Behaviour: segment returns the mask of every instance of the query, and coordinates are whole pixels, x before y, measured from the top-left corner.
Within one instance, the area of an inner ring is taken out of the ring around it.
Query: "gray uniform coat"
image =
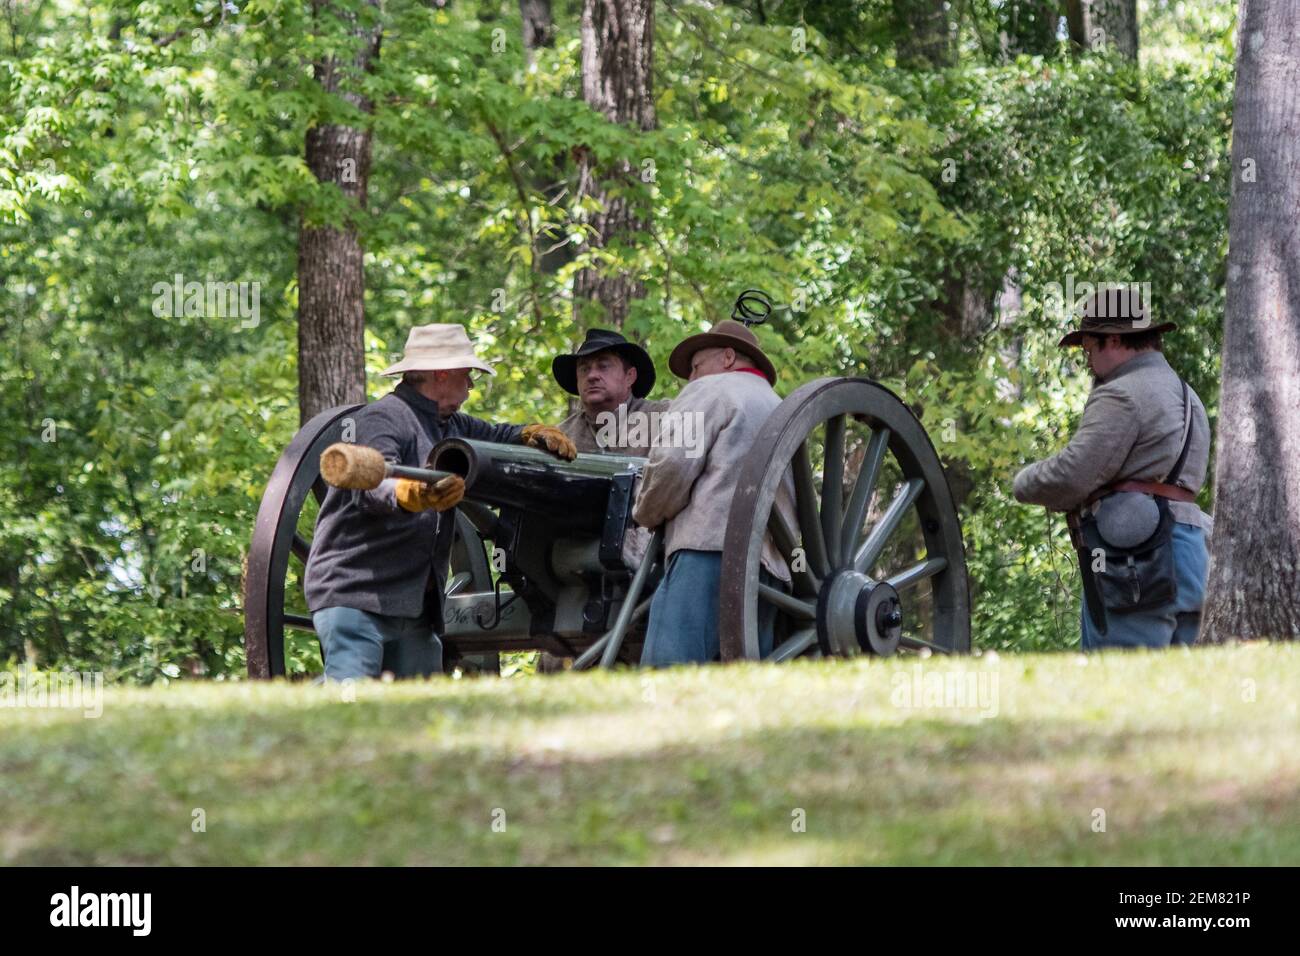
[[[1182,448],[1184,421],[1181,382],[1160,351],[1140,352],[1094,386],[1086,403],[1079,429],[1061,452],[1021,470],[1014,479],[1013,491],[1017,500],[1065,512],[1077,510],[1099,489],[1122,480],[1163,482],[1175,465]],[[1199,397],[1191,392],[1191,426],[1188,455],[1176,484],[1197,493],[1206,479],[1210,446],[1210,430],[1206,411]],[[1177,522],[1212,530],[1212,520],[1193,502],[1170,502],[1170,509]]]
[[[388,479],[372,491],[329,489],[320,510],[306,568],[305,591],[309,609],[313,612],[329,607],[347,607],[379,614],[415,618],[428,613],[437,633],[443,633],[442,596],[448,569],[455,511],[410,513],[396,504],[394,479]],[[491,423],[457,412],[444,421],[439,417],[437,404],[406,383],[399,383],[394,391],[356,412],[356,443],[378,449],[389,462],[422,468],[433,445],[447,436],[517,444],[522,426]]]
[[[569,416],[558,426],[574,443],[579,453],[610,453],[644,457],[648,455],[657,434],[657,428],[652,429],[651,425],[657,425],[659,416],[668,409],[670,402],[666,400],[649,400],[631,396],[625,404],[626,411],[621,416],[617,410],[610,414],[615,427],[611,428],[604,427],[604,422],[597,422],[584,410],[580,410]],[[624,421],[633,422],[640,416],[642,422],[626,429],[628,439],[643,437],[645,442],[632,441],[619,442],[617,423],[621,417]],[[606,436],[614,437],[613,441],[602,445],[600,439]]]

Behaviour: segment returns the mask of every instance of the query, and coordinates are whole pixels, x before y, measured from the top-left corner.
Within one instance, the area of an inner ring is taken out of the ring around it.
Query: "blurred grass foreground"
[[[103,689],[102,708],[33,706],[12,691],[0,703],[0,864],[1202,864],[1263,865],[1300,863],[1300,647],[1258,644],[1160,653],[866,660],[693,669],[323,687],[235,682]]]

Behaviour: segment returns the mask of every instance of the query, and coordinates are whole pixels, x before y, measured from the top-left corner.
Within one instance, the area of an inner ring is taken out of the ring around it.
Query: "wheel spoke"
[[[794,582],[796,593],[816,594],[820,585],[819,579],[806,566],[801,570],[795,570],[793,553],[796,547],[794,533],[774,503],[769,515],[768,532],[771,536],[775,545],[790,569]]]
[[[837,567],[844,563],[840,543],[841,524],[843,519],[843,483],[846,416],[842,414],[827,420],[823,464],[822,497],[820,516],[823,536],[830,564]]]
[[[938,557],[921,562],[888,578],[887,583],[900,592],[915,586],[921,582],[943,571],[949,566],[946,558]]]
[[[306,563],[310,550],[310,541],[306,539],[299,533],[295,532],[291,544],[291,548],[292,554],[298,557],[302,562]]]
[[[904,487],[892,501],[855,556],[854,569],[861,573],[866,573],[879,557],[890,537],[896,529],[909,509],[925,486],[924,481],[918,477],[907,481]]]
[[[794,617],[806,620],[813,620],[815,616],[815,608],[812,603],[801,600],[774,587],[760,583],[758,587],[758,594],[760,598],[765,600]]]
[[[323,477],[318,476],[311,486],[311,492],[318,505],[323,503],[329,488]]]
[[[841,563],[846,564],[853,557],[871,499],[891,433],[887,427],[872,431],[845,515],[841,533]]]
[[[472,579],[472,574],[467,571],[457,573],[453,576],[445,591],[446,596],[451,596],[459,593],[469,585]]]
[[[816,644],[816,631],[812,627],[797,632],[785,641],[768,656],[767,660],[778,663],[792,659],[803,653]]]
[[[807,442],[805,440],[800,446],[794,458],[793,468],[796,491],[797,514],[802,542],[809,562],[816,574],[823,577],[829,573],[829,563],[820,522],[818,504]]]

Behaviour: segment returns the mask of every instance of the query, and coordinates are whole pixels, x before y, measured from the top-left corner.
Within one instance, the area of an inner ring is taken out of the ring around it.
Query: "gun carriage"
[[[758,614],[763,603],[776,609],[776,645],[768,660],[779,662],[806,656],[890,655],[901,649],[960,654],[970,649],[970,604],[961,529],[942,465],[920,421],[898,397],[878,383],[859,378],[822,378],[801,386],[774,410],[741,467],[725,531],[720,604],[721,659],[759,659]],[[466,498],[443,518],[456,524],[444,602],[446,666],[492,670],[501,651],[542,650],[574,658],[576,668],[637,661],[651,596],[663,572],[662,536],[655,533],[639,560],[628,560],[632,502],[644,459],[587,454],[567,463],[537,449],[452,438],[434,447],[426,469],[465,478]],[[272,473],[261,503],[249,552],[245,584],[246,650],[250,677],[265,678],[287,674],[286,632],[312,631],[300,590],[316,507],[328,489],[321,472],[321,453],[342,439],[349,417],[363,406],[351,404],[318,414],[295,435]],[[788,592],[760,581],[759,556],[767,533],[794,572]],[[785,475],[792,475],[797,517],[792,527],[772,505]]]

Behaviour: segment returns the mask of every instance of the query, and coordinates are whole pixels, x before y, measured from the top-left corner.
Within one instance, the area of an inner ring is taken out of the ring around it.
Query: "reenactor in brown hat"
[[[739,467],[765,421],[781,400],[773,388],[777,373],[751,330],[742,323],[728,319],[718,323],[707,333],[688,337],[675,348],[668,361],[671,372],[690,381],[670,404],[668,415],[680,440],[665,435],[651,451],[634,506],[634,519],[645,528],[664,526],[666,573],[652,600],[641,664],[652,666],[709,662],[719,656],[719,597],[723,540]],[[790,582],[790,572],[771,541],[765,542],[761,560],[762,581],[776,587]],[[760,606],[760,649],[765,656],[772,649],[775,608]],[[776,503],[795,525],[789,487],[781,489]]]
[[[1095,381],[1078,430],[1061,452],[1023,469],[1013,480],[1016,499],[1067,513],[1083,576],[1082,645],[1085,650],[1107,647],[1167,647],[1172,643],[1190,645],[1196,641],[1208,567],[1207,537],[1213,523],[1194,501],[1207,473],[1210,444],[1209,422],[1201,399],[1177,375],[1162,354],[1161,335],[1177,327],[1172,321],[1153,325],[1137,289],[1122,286],[1100,290],[1083,305],[1081,326],[1060,339],[1060,347],[1081,346]]]

